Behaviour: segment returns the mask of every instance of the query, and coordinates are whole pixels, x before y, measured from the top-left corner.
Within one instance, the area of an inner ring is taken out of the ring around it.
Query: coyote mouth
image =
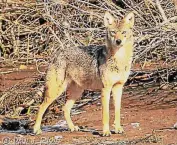
[[[118,45],[116,45],[115,49],[119,49],[124,45],[122,44]]]

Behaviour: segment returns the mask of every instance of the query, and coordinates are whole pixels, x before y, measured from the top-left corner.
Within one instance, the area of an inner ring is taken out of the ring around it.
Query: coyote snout
[[[71,47],[63,49],[58,51],[57,56],[49,66],[46,77],[46,82],[45,97],[43,102],[40,106],[35,125],[34,126],[34,133],[38,134],[41,132],[40,128],[42,117],[45,111],[52,102],[66,90],[69,92],[69,97],[63,109],[65,118],[67,122],[68,126],[71,131],[75,131],[79,130],[79,127],[75,126],[72,121],[70,116],[70,112],[76,100],[81,97],[81,95],[84,89],[101,90],[102,111],[103,129],[103,136],[110,136],[109,121],[109,103],[111,91],[113,97],[115,108],[115,118],[114,122],[115,126],[115,133],[122,133],[123,129],[120,124],[120,117],[121,99],[124,83],[127,81],[130,71],[133,53],[133,44],[134,42],[132,29],[134,24],[134,14],[130,13],[126,15],[124,19],[118,23],[114,17],[108,12],[106,12],[104,18],[104,23],[107,30],[107,45],[100,46],[93,45],[89,46]]]

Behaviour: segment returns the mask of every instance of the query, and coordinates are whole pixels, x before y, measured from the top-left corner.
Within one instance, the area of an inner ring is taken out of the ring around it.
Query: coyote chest
[[[107,61],[106,66],[102,66],[104,67],[100,69],[104,70],[102,72],[102,79],[105,83],[106,81],[108,85],[114,85],[114,84],[119,82],[122,83],[126,82],[127,79],[129,75],[131,66],[132,58],[132,53],[129,52],[128,54],[126,51],[127,50],[123,48],[119,48],[121,49],[116,53],[114,57],[112,57]]]

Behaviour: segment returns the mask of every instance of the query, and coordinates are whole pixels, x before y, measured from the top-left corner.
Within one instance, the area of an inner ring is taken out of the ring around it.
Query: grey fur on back
[[[100,70],[100,66],[106,63],[108,53],[105,45],[97,46],[99,45],[91,45],[89,46],[82,46],[66,48],[66,50],[58,50],[58,51],[55,58],[53,59],[52,64],[53,65],[55,66],[56,70],[60,71],[61,69],[65,70],[65,77],[68,78],[68,77],[72,80],[76,82],[79,86],[84,86],[86,85],[81,85],[87,83],[87,86],[90,86],[90,88],[93,88],[92,86],[92,82],[98,81],[97,84],[99,86],[101,85]],[[94,88],[97,87],[94,84]]]

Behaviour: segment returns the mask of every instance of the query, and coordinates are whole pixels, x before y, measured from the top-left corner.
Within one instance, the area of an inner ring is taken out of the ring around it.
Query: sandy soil
[[[96,129],[97,132],[86,131],[72,132],[67,131],[61,132],[44,132],[40,135],[36,136],[10,133],[0,133],[0,144],[43,144],[79,144],[77,145],[85,144],[113,144],[117,145],[138,144],[147,144],[168,145],[177,144],[177,130],[173,129],[173,125],[177,122],[177,91],[169,89],[162,90],[158,90],[153,96],[151,93],[154,88],[149,88],[144,91],[139,91],[139,93],[137,89],[131,89],[132,92],[135,90],[138,93],[130,93],[129,86],[126,85],[122,100],[121,121],[124,128],[125,132],[124,134],[112,134],[111,137],[102,137],[100,136],[102,129],[101,105],[100,100],[98,100],[92,104],[88,104],[82,108],[83,113],[77,115],[73,115],[72,118],[74,123],[79,126],[85,126],[89,129]],[[33,77],[36,71],[29,70],[18,71],[11,73],[0,75],[0,91],[1,91],[16,84],[21,80],[28,78]],[[111,130],[114,130],[113,126],[112,126],[114,118],[114,107],[111,98],[110,109],[110,122]],[[54,119],[52,122],[53,125],[59,121]],[[62,116],[60,120],[65,120]],[[1,72],[6,71],[1,69]]]

